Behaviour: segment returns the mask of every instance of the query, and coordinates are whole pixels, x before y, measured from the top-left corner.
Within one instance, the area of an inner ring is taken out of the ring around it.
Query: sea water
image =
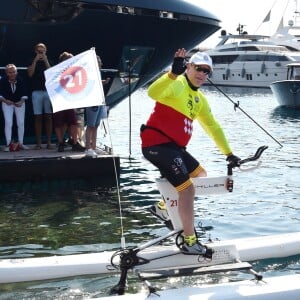
[[[160,196],[154,180],[159,176],[158,171],[142,157],[140,146],[139,131],[140,125],[146,121],[154,103],[147,95],[146,90],[141,89],[111,110],[108,122],[99,131],[99,140],[113,147],[114,153],[121,156],[121,171],[120,188],[108,187],[104,189],[93,186],[78,184],[47,183],[34,188],[30,185],[12,185],[8,188],[1,190],[0,221],[0,259],[34,257],[53,255],[75,254],[116,249],[120,248],[120,239],[123,234],[127,245],[134,245],[145,242],[167,233],[167,229],[149,213],[148,209]],[[254,154],[259,146],[265,145],[269,147],[262,156],[261,167],[249,172],[234,171],[234,193],[197,197],[195,205],[196,226],[200,233],[203,241],[210,239],[227,239],[293,232],[300,230],[300,165],[299,154],[300,110],[280,108],[270,90],[254,89],[222,88],[226,95],[254,120],[248,117],[225,97],[213,88],[202,88],[210,101],[212,111],[223,127],[234,153],[240,157],[245,158]],[[82,299],[86,297],[100,297],[109,294],[110,288],[118,282],[118,276],[99,276],[95,275],[65,279],[0,285],[0,299]],[[227,170],[225,158],[203,131],[199,124],[195,123],[193,137],[187,149],[201,162],[211,176],[225,175]],[[238,272],[228,274],[199,276],[160,280],[153,283],[160,288],[200,284],[204,282],[221,282],[241,279],[248,275]],[[254,268],[267,276],[294,273],[300,273],[300,256],[285,259],[254,262]],[[134,277],[129,278],[129,292],[136,292],[144,286]],[[254,123],[255,121],[273,137],[271,137]]]

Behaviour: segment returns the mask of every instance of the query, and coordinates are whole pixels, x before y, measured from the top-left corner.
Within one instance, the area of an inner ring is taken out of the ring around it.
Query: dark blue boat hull
[[[104,75],[112,78],[111,83],[106,92],[106,101],[109,106],[113,107],[136,90],[149,82],[171,63],[175,50],[180,47],[184,47],[188,50],[192,49],[202,41],[219,29],[219,21],[213,15],[198,7],[181,0],[168,1],[164,0],[155,1],[151,0],[103,1],[98,0],[84,1],[61,1],[49,0],[39,1],[12,0],[0,2],[0,66],[4,67],[7,63],[15,63],[26,77],[26,68],[31,63],[33,55],[33,46],[40,41],[48,45],[48,57],[56,64],[59,54],[64,51],[68,51],[77,54],[94,46],[104,63],[103,67],[108,69]],[[26,136],[33,135],[31,122],[27,117]],[[0,125],[3,129],[3,122],[0,118]],[[31,113],[30,106],[27,111]]]

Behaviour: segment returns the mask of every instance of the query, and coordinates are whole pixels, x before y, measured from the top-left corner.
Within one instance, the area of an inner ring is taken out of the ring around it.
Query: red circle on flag
[[[71,66],[61,74],[60,79],[59,81],[61,86],[67,91],[74,94],[77,93],[81,92],[85,87],[87,83],[87,74],[84,68],[83,68],[79,66]]]

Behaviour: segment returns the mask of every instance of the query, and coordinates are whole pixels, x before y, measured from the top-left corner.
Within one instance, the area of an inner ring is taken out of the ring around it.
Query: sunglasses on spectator
[[[206,75],[209,75],[211,72],[211,70],[200,65],[193,65],[195,70],[198,72],[202,72]]]

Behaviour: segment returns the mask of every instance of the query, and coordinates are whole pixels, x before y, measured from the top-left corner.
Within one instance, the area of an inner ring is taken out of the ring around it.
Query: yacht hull
[[[227,65],[223,64],[214,64],[214,71],[210,79],[215,84],[221,86],[245,87],[260,88],[270,88],[270,84],[275,81],[282,80],[286,79],[286,67],[287,61],[284,66],[284,64],[276,65],[275,62],[265,62],[265,63],[256,61],[258,62],[235,62],[231,64]]]
[[[0,66],[4,66],[8,63],[14,63],[20,68],[25,68],[31,63],[34,53],[33,48],[36,43],[43,42],[48,46],[48,56],[53,64],[57,63],[59,54],[66,50],[76,54],[94,47],[103,60],[103,68],[110,69],[115,77],[107,93],[107,104],[112,107],[128,96],[128,92],[133,92],[144,85],[160,73],[172,60],[175,50],[180,47],[191,49],[219,29],[219,21],[212,15],[199,7],[180,0],[175,0],[172,5],[164,0],[158,4],[151,1],[123,1],[100,1],[45,1],[57,3],[56,18],[38,7],[33,10],[33,2],[42,3],[43,1],[12,0],[0,3]],[[69,15],[61,17],[63,6],[60,2],[67,3],[66,6],[70,6]],[[165,11],[170,12],[171,16],[160,16]],[[127,82],[131,82],[130,91]],[[127,81],[130,75],[132,80]],[[129,11],[132,6],[133,12]],[[114,69],[118,73],[113,73]]]
[[[17,66],[20,74],[27,80],[27,67],[31,64],[34,54],[34,45],[40,42],[45,43],[48,49],[47,54],[52,65],[56,64],[60,53],[66,51],[77,54],[94,47],[97,54],[101,56],[104,70],[102,74],[104,78],[111,77],[110,83],[105,88],[106,104],[111,108],[128,97],[135,91],[144,86],[155,77],[171,63],[175,51],[180,47],[190,50],[219,29],[219,20],[212,14],[197,6],[182,0],[175,0],[171,2],[167,0],[154,1],[150,0],[90,0],[86,1],[76,0],[11,0],[9,1],[0,1],[0,76],[3,75],[3,70],[6,64],[13,63]],[[25,137],[34,137],[34,131],[31,101],[27,101],[25,127],[26,125]],[[4,127],[2,118],[0,114],[0,127]],[[0,138],[4,138],[2,132]]]
[[[213,61],[213,71],[210,79],[215,84],[225,86],[247,87],[270,88],[270,84],[275,81],[286,80],[286,66],[291,63],[300,60],[300,51],[292,51],[270,40],[269,37],[260,35],[250,35],[241,33],[237,35],[226,34],[221,36],[221,40],[216,47],[208,51]]]
[[[300,80],[285,80],[281,81],[277,81],[272,83],[270,87],[276,99],[280,106],[284,106],[294,108],[300,108]]]

